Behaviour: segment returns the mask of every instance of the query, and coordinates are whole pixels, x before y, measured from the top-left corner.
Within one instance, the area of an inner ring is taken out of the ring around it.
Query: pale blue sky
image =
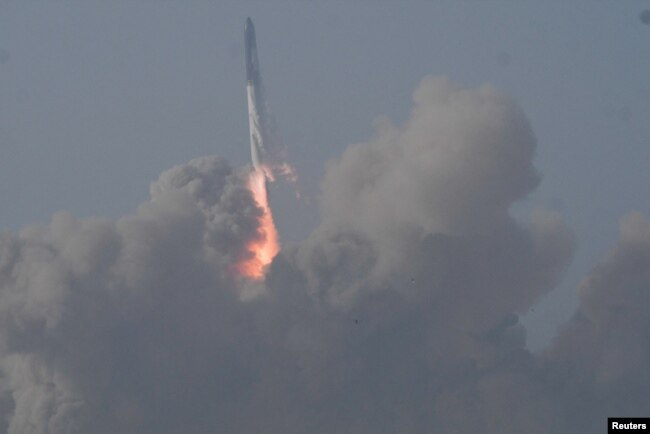
[[[524,217],[532,207],[541,206],[559,210],[575,233],[578,244],[574,263],[560,287],[528,316],[530,346],[539,348],[574,308],[576,283],[614,243],[619,218],[635,209],[650,215],[648,193],[650,158],[650,26],[642,24],[638,14],[650,5],[643,1],[611,2],[388,2],[213,2],[1,2],[0,7],[0,116],[0,230],[17,230],[30,223],[45,223],[56,210],[68,210],[78,216],[119,216],[130,212],[148,196],[148,185],[163,170],[198,156],[217,154],[240,166],[249,160],[243,55],[243,22],[248,15],[255,21],[262,71],[271,107],[307,195],[315,199],[326,160],[337,157],[347,145],[372,138],[374,121],[384,114],[398,124],[409,116],[411,92],[425,74],[446,75],[464,87],[490,83],[512,96],[526,112],[538,140],[536,165],[544,176],[540,188],[514,212]],[[274,209],[281,236],[288,241],[301,239],[317,222],[316,202],[296,203],[286,191],[274,189]]]

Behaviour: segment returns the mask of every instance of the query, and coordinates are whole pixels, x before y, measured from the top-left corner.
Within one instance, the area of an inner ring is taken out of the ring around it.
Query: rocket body
[[[254,26],[251,19],[247,18],[245,26],[245,54],[247,86],[246,84],[248,111],[251,154],[252,163],[255,170],[261,171],[267,174],[268,170],[264,165],[266,155],[265,140],[267,125],[265,101],[264,102],[263,90],[257,54],[256,38]]]
[[[251,156],[253,167],[257,170],[262,170],[262,160],[261,158],[264,152],[264,146],[262,130],[259,113],[257,109],[255,87],[248,82],[247,87],[248,109]]]

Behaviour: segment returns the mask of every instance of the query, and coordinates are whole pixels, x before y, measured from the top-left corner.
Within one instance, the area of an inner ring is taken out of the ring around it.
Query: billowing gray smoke
[[[494,433],[577,432],[599,426],[606,414],[648,414],[650,380],[647,371],[649,353],[650,223],[638,214],[623,220],[620,246],[581,285],[581,308],[548,351],[537,356],[524,349],[524,330],[517,318],[553,287],[571,259],[572,237],[558,214],[538,210],[527,224],[513,220],[508,208],[533,190],[540,180],[532,162],[536,142],[521,109],[491,86],[465,90],[442,78],[426,78],[415,92],[413,116],[400,128],[384,122],[373,141],[352,146],[328,168],[323,184],[321,225],[303,242],[282,251],[274,261],[264,283],[252,283],[235,275],[235,264],[249,256],[248,243],[259,236],[259,212],[242,176],[221,159],[205,157],[171,169],[151,185],[151,198],[133,214],[115,221],[98,219],[78,220],[65,213],[56,214],[50,224],[0,238],[0,415],[8,433],[330,433]]]

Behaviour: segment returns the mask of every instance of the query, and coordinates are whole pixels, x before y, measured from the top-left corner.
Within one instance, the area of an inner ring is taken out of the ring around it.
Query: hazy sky
[[[650,171],[650,28],[646,2],[325,2],[175,2],[171,1],[39,2],[0,1],[0,283],[0,424],[9,434],[185,432],[403,432],[522,433],[532,426],[545,433],[595,432],[606,415],[648,415],[650,398],[650,291]],[[270,107],[299,179],[300,201],[291,186],[272,184],[269,196],[283,247],[262,282],[252,282],[233,274],[259,235],[259,216],[242,169],[250,160],[242,31],[247,15],[255,22],[260,63]]]
[[[46,223],[57,210],[68,210],[76,216],[120,216],[133,210],[147,195],[149,183],[164,169],[198,156],[217,154],[240,166],[249,159],[243,60],[243,22],[250,15],[257,28],[260,59],[270,105],[308,201],[297,202],[277,186],[271,192],[277,224],[284,242],[302,239],[318,223],[317,196],[326,161],[338,157],[348,145],[373,138],[376,120],[385,115],[398,125],[410,115],[412,90],[426,74],[443,75],[468,88],[488,82],[512,97],[526,113],[538,142],[534,163],[544,177],[538,189],[513,211],[523,217],[533,208],[542,207],[560,211],[577,238],[574,262],[559,288],[529,315],[529,346],[539,347],[575,308],[575,290],[580,279],[614,242],[619,219],[633,209],[650,214],[649,185],[650,89],[650,27],[639,18],[646,2],[418,2],[234,2],[4,2],[0,3],[0,171],[0,228],[15,231],[30,223]]]

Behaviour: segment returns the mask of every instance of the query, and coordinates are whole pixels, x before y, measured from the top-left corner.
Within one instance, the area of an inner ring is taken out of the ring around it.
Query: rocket
[[[256,171],[263,171],[266,175],[269,170],[264,164],[266,155],[265,142],[265,137],[267,134],[266,104],[264,98],[257,51],[255,29],[251,19],[247,18],[244,29],[245,37],[245,51],[246,73],[247,84],[246,84],[248,107],[250,141],[252,165]]]

